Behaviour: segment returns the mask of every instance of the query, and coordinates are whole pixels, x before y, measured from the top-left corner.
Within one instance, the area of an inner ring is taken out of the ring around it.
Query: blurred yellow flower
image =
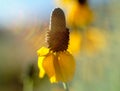
[[[67,22],[68,26],[72,27],[75,28],[73,27],[78,28],[86,26],[92,22],[93,18],[93,14],[88,5],[87,4],[83,5],[81,5],[77,2],[75,3],[72,5],[71,4],[71,8],[67,9]]]
[[[64,8],[66,12],[67,24],[68,26],[73,28],[76,27],[74,28],[79,28],[84,27],[91,23],[93,20],[93,13],[90,8],[88,4],[87,0],[55,0],[58,6],[63,7]]]
[[[92,27],[90,28],[88,28],[86,32],[83,34],[84,38],[83,43],[83,51],[84,49],[86,53],[90,54],[90,55],[95,53],[98,52],[104,48],[105,48],[106,44],[107,40],[106,42],[106,38],[104,34],[104,33],[101,32],[100,29]]]
[[[86,55],[91,55],[91,56],[97,52],[99,52],[103,49],[105,48],[106,44],[107,40],[106,42],[106,37],[104,33],[100,31],[102,30],[99,29],[94,27],[90,27],[84,30],[81,30],[81,33],[79,30],[75,30],[71,31],[70,36],[69,44],[68,49],[71,53],[76,55],[77,54],[82,51],[85,52]]]
[[[102,30],[98,28],[94,27],[90,27],[84,30],[78,31],[80,30],[75,30],[71,31],[70,36],[70,38],[68,50],[71,50],[72,53],[76,55],[77,54],[80,52],[80,53],[84,53],[84,54],[87,58],[88,59],[81,61],[83,60],[80,60],[80,64],[81,64],[79,68],[81,74],[81,78],[86,81],[89,82],[94,81],[92,80],[96,78],[94,77],[98,77],[98,79],[101,79],[103,76],[105,67],[108,63],[107,60],[97,60],[93,59],[97,53],[99,53],[103,50],[104,50],[107,44],[107,34]],[[80,54],[78,57],[79,58]]]
[[[80,32],[76,30],[72,31],[71,30],[69,43],[68,49],[72,54],[76,54],[75,55],[79,53],[81,48],[82,36]]]
[[[39,77],[42,78],[44,77],[45,73],[49,76],[51,84],[52,83],[54,83],[59,81],[63,82],[67,82],[71,80],[73,77],[75,69],[75,62],[73,57],[68,51],[58,52],[54,52],[49,50],[48,48],[43,47],[41,48],[37,51],[38,57],[38,66],[40,70]]]

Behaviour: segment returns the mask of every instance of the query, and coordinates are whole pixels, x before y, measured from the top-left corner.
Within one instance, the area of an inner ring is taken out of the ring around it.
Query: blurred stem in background
[[[28,68],[25,73],[23,79],[23,91],[33,91],[34,87],[33,88],[34,84],[34,80],[35,70],[34,64],[30,64],[28,67]]]
[[[28,76],[29,77],[25,77],[23,80],[23,91],[33,91],[33,83],[34,83],[33,79]]]

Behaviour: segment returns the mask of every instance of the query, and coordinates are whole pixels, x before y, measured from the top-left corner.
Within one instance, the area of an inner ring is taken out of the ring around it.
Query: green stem
[[[63,88],[64,86],[65,91],[69,91],[68,84],[67,83],[63,83]]]
[[[25,79],[24,77],[23,84],[23,91],[33,91],[33,80],[28,77],[26,77]]]

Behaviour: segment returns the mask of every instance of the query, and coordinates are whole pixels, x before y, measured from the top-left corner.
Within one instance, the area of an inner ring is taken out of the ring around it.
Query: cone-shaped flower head
[[[44,77],[45,73],[47,74],[50,79],[51,83],[58,82],[58,81],[65,82],[70,81],[73,77],[75,69],[75,62],[73,56],[67,51],[68,47],[69,37],[69,29],[66,28],[66,24],[64,12],[59,8],[55,8],[53,12],[52,13],[50,24],[50,28],[47,34],[47,38],[48,48],[43,47],[41,48],[37,51],[38,55],[38,66],[40,70],[39,77],[42,78]]]
[[[64,13],[60,8],[56,8],[52,13],[50,25],[50,30],[48,31],[47,40],[50,50],[55,51],[53,52],[63,51],[67,49],[68,47],[69,35],[69,31],[66,27],[65,17]]]

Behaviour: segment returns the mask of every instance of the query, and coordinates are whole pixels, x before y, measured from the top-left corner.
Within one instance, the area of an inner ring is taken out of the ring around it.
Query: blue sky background
[[[48,18],[49,18],[50,13],[51,11],[55,6],[53,1],[55,0],[0,0],[0,23],[5,23],[13,21],[17,19],[19,19],[28,20],[33,18],[33,16],[38,16],[41,20],[41,21],[45,18],[43,17]],[[107,0],[90,0],[91,4],[92,5],[96,5],[100,4],[105,1],[109,1]]]
[[[31,19],[33,15],[34,16],[39,16],[39,18],[43,19],[43,17],[45,17],[49,15],[51,11],[54,7],[52,0],[0,0],[0,22],[4,23],[5,22],[9,22],[13,20],[14,22],[14,18],[15,19],[19,18],[24,19],[22,18],[27,19]]]

